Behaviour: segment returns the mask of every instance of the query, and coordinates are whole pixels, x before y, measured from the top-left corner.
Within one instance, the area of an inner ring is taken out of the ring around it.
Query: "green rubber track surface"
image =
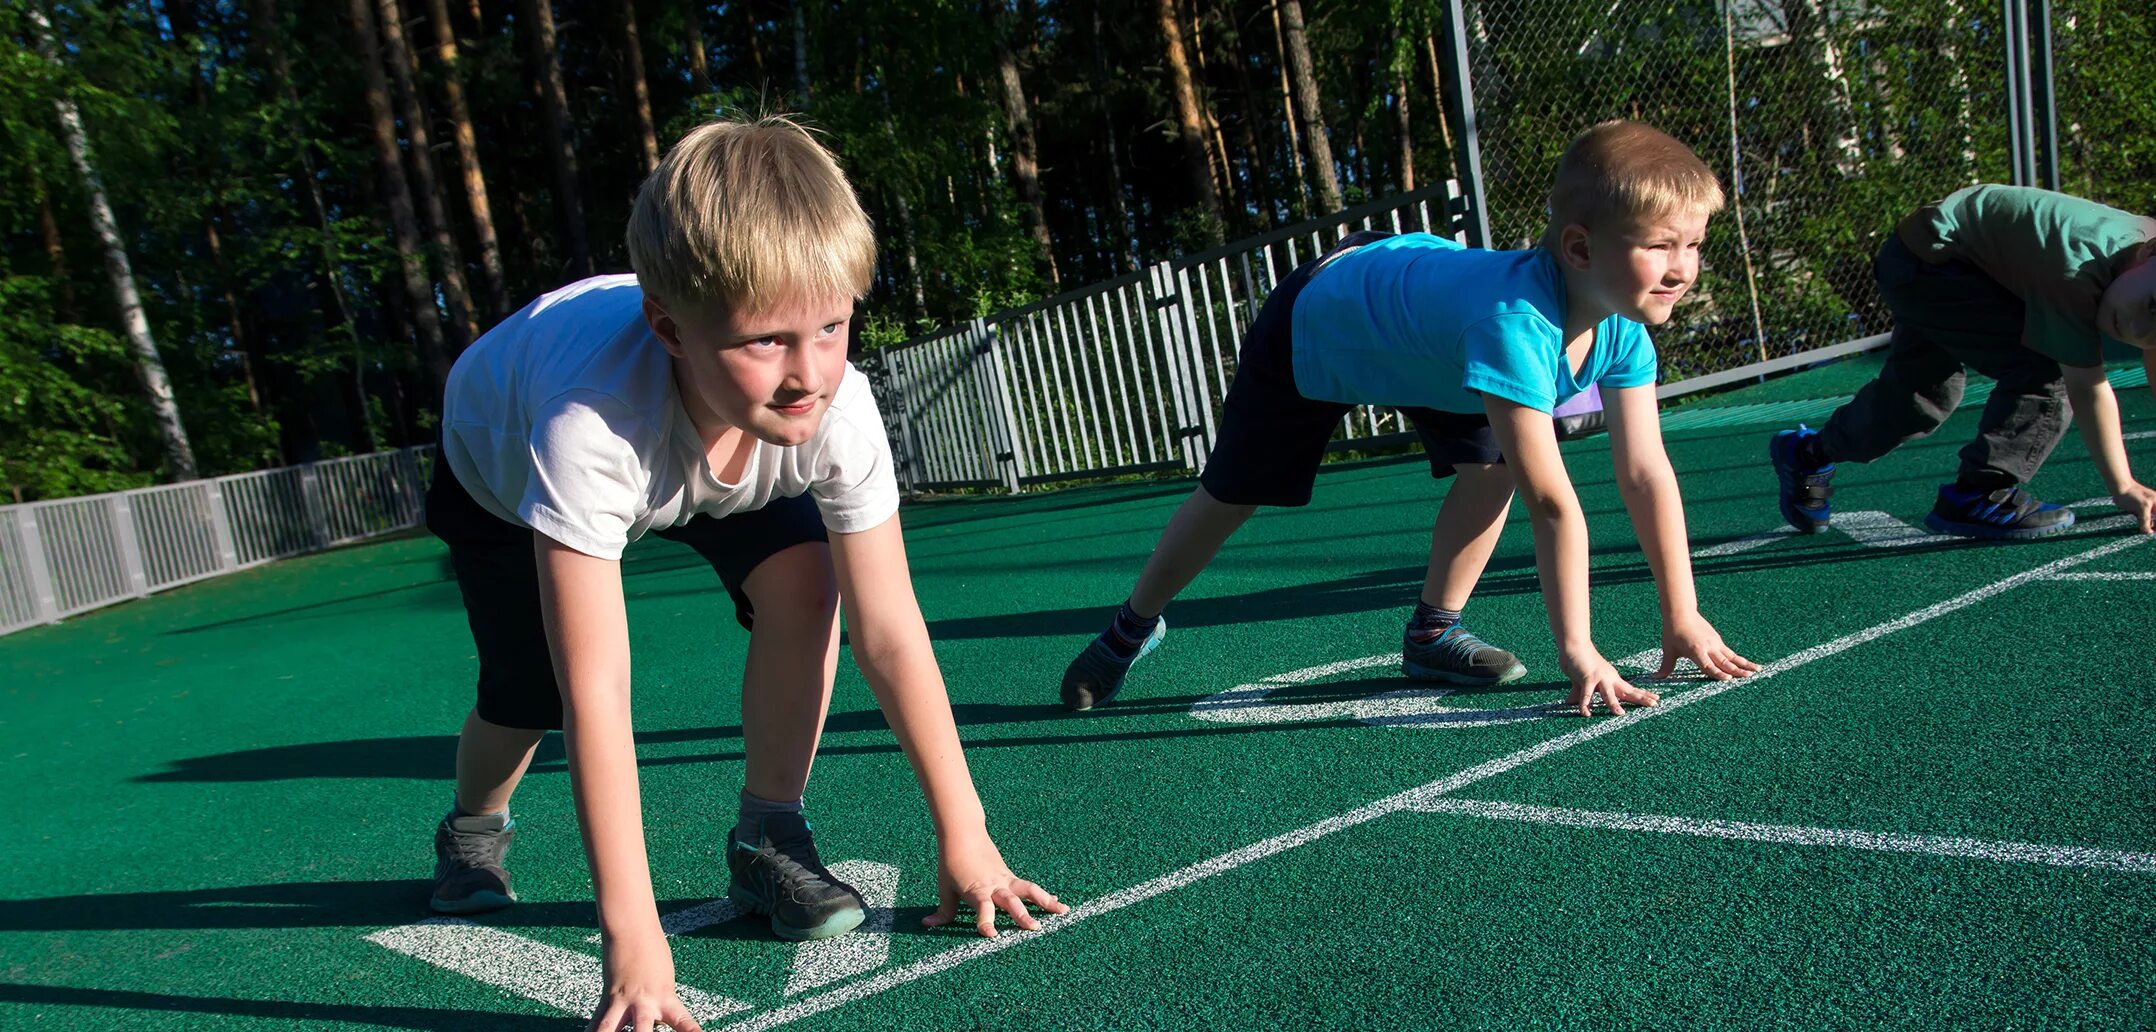
[[[2156,1025],[2156,715],[2150,708],[2156,541],[2122,530],[2078,437],[2063,443],[2034,488],[2081,516],[2072,534],[2015,546],[1931,539],[1920,521],[1977,418],[1966,406],[1937,435],[1837,475],[1838,531],[1778,534],[1765,407],[1836,398],[1854,388],[1850,361],[1668,412],[1704,611],[1736,649],[1769,667],[1745,683],[1670,683],[1661,708],[1586,720],[1550,712],[1564,690],[1534,574],[1530,535],[1516,510],[1467,619],[1479,635],[1521,654],[1530,677],[1501,691],[1440,693],[1399,679],[1392,657],[1421,582],[1439,485],[1416,456],[1329,467],[1309,508],[1261,512],[1168,614],[1172,632],[1112,706],[1072,716],[1054,705],[1061,670],[1124,596],[1188,480],[912,504],[903,513],[915,578],[992,829],[1009,863],[1078,908],[1042,933],[987,939],[917,925],[934,903],[934,846],[919,791],[848,656],[807,800],[826,860],[892,884],[890,928],[797,948],[752,919],[709,922],[673,939],[679,981],[705,994],[708,1029],[1843,1028],[2148,1028]],[[432,827],[449,800],[454,741],[475,671],[465,619],[439,544],[411,537],[274,564],[0,639],[0,1028],[577,1030],[568,1008],[598,985],[593,906],[558,737],[549,737],[516,800],[518,907],[465,924],[423,924]],[[691,911],[725,893],[722,846],[743,770],[737,687],[747,643],[714,576],[686,549],[653,539],[626,558],[647,837],[662,915]],[[1594,632],[1606,656],[1628,659],[1659,644],[1657,596],[1612,483],[1606,437],[1563,446],[1591,526]],[[2130,457],[2156,479],[2156,402],[2119,375]],[[1751,411],[1728,425],[1686,424],[1691,411]]]

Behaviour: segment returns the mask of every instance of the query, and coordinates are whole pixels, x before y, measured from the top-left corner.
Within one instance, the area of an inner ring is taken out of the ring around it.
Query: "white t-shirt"
[[[812,493],[828,530],[843,533],[873,529],[896,512],[899,498],[886,432],[865,375],[849,364],[815,435],[799,446],[784,447],[758,441],[737,484],[722,483],[711,470],[698,432],[681,403],[670,358],[641,315],[642,293],[633,274],[593,277],[546,294],[489,331],[458,358],[445,388],[443,458],[473,498],[490,513],[596,557],[618,560],[627,544],[651,530],[683,525],[696,515],[722,516],[759,509],[774,499]]]

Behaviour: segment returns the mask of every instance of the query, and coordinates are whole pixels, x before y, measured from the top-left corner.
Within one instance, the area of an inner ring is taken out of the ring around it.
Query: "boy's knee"
[[[772,620],[807,623],[827,621],[838,608],[839,594],[828,543],[807,542],[792,546],[770,556],[752,570],[743,586],[759,621]]]

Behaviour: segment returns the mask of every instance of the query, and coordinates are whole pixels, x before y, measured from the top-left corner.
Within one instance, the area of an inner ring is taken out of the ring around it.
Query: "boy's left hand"
[[[2156,489],[2135,482],[2112,497],[2114,504],[2123,512],[2135,518],[2140,532],[2146,535],[2156,531]]]
[[[1760,665],[1741,656],[1726,646],[1716,629],[1697,612],[1666,623],[1662,640],[1662,664],[1655,678],[1662,679],[1671,676],[1679,659],[1692,659],[1702,672],[1715,680],[1720,681],[1747,676],[1761,669]]]
[[[1056,896],[1036,884],[1017,877],[1003,862],[998,849],[985,834],[960,843],[947,843],[939,850],[938,881],[940,904],[936,912],[922,919],[923,927],[937,927],[954,922],[961,904],[973,908],[976,927],[983,937],[997,937],[996,918],[998,909],[1008,913],[1019,928],[1033,931],[1041,926],[1025,906],[1029,902],[1046,913],[1059,914],[1070,910]]]

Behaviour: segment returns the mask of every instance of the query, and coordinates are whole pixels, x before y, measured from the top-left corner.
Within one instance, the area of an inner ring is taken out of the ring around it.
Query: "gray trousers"
[[[1958,261],[1937,265],[1922,262],[1892,234],[1873,262],[1878,287],[1896,322],[1882,373],[1828,419],[1821,441],[1830,460],[1868,463],[1903,443],[1930,435],[1954,411],[1964,392],[1967,367],[1997,381],[1978,422],[1979,436],[1959,451],[1961,479],[2000,486],[2030,481],[2061,440],[2072,417],[2059,364],[2022,345],[2024,307],[2021,300],[1975,267]]]

